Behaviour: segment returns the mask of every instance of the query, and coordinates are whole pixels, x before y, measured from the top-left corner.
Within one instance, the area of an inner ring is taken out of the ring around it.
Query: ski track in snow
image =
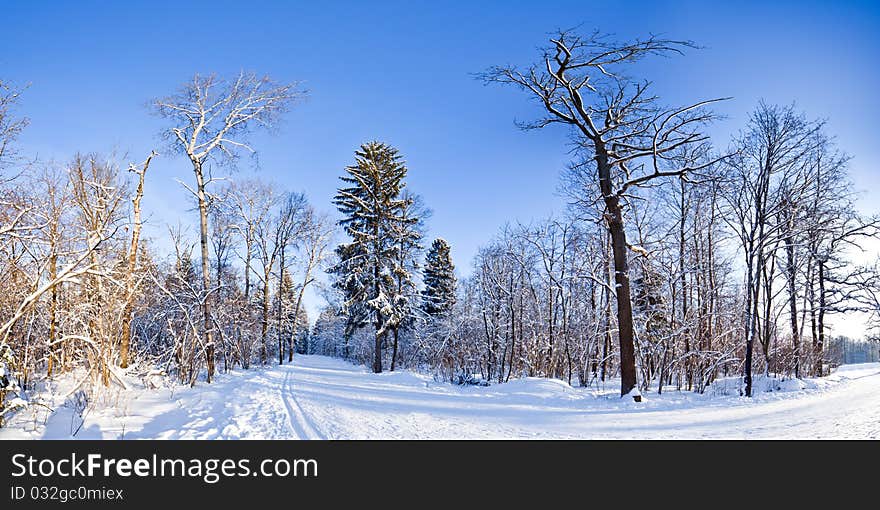
[[[295,396],[295,392],[291,380],[293,370],[285,370],[284,381],[279,394],[281,399],[285,404],[288,415],[288,422],[297,439],[323,439],[322,435],[318,433],[304,413]]]
[[[639,404],[617,397],[614,380],[602,390],[573,388],[558,380],[528,378],[487,387],[459,387],[435,381],[429,377],[405,371],[375,374],[337,359],[318,356],[298,356],[292,365],[236,371],[218,376],[214,384],[200,383],[194,388],[118,391],[100,396],[103,402],[114,402],[89,411],[75,437],[85,439],[460,439],[598,439],[611,438],[634,439],[764,438],[769,439],[802,439],[821,438],[880,439],[880,363],[845,366],[826,379],[808,380],[804,390],[761,393],[753,399],[735,396],[714,396],[672,391],[646,395],[647,401]],[[79,422],[70,405],[54,401],[52,414],[37,405],[14,416],[6,428],[0,429],[0,438],[69,438]]]

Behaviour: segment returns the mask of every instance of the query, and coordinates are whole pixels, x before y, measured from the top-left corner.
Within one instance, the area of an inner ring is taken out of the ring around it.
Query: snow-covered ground
[[[460,387],[434,381],[429,377],[409,372],[373,374],[343,361],[319,356],[298,356],[294,364],[220,375],[214,384],[160,389],[110,389],[93,396],[81,419],[64,380],[40,396],[49,407],[33,406],[16,414],[0,432],[0,438],[66,438],[97,439],[222,439],[369,439],[644,438],[778,438],[827,438],[880,439],[880,363],[843,366],[828,378],[773,383],[774,391],[763,392],[752,399],[739,397],[729,384],[720,384],[703,395],[673,391],[649,395],[643,404],[619,398],[611,381],[604,390],[575,388],[556,380],[530,378],[487,387]]]

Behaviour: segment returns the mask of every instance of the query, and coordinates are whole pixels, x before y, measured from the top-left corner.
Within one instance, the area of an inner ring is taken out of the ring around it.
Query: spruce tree
[[[353,241],[336,248],[341,260],[332,271],[338,275],[337,286],[344,290],[345,300],[343,307],[352,317],[351,324],[371,321],[375,328],[373,372],[382,372],[382,342],[387,332],[394,330],[408,314],[407,302],[400,292],[398,283],[402,277],[408,278],[408,269],[401,263],[400,250],[418,219],[404,214],[412,200],[401,196],[407,169],[396,149],[381,142],[368,142],[355,152],[356,164],[346,168],[347,174],[340,179],[348,186],[339,189],[334,201],[344,218],[339,222]]]
[[[424,270],[424,278],[425,288],[422,294],[423,301],[422,308],[425,314],[432,318],[436,318],[448,313],[453,308],[456,299],[455,292],[456,279],[454,273],[454,266],[451,259],[450,246],[445,239],[439,238],[434,240],[426,258],[426,262]]]
[[[352,336],[356,330],[367,325],[368,316],[362,303],[358,301],[357,297],[365,292],[366,283],[363,275],[365,268],[363,264],[359,263],[365,255],[361,245],[352,243],[338,245],[335,251],[337,263],[326,271],[335,275],[335,280],[332,285],[342,293],[342,302],[336,311],[345,318],[344,327],[342,333],[343,346],[341,354],[343,358],[348,359],[350,354],[349,344]]]

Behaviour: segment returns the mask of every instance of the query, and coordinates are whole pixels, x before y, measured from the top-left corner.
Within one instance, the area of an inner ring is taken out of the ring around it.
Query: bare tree
[[[289,194],[271,197],[273,207],[278,206],[274,216],[256,224],[255,232],[256,257],[261,263],[260,271],[256,272],[261,284],[261,352],[260,359],[262,364],[268,362],[268,337],[270,317],[271,289],[273,277],[277,276],[279,283],[284,281],[284,267],[288,261],[282,261],[282,256],[302,226],[302,215],[307,205],[303,194]],[[277,335],[278,345],[279,364],[283,363],[283,342],[280,331]],[[279,307],[276,317],[279,321],[283,303],[279,297]],[[277,264],[278,271],[274,272]]]
[[[243,323],[250,323],[253,311],[251,300],[252,296],[251,273],[254,272],[252,262],[257,253],[259,228],[268,219],[270,210],[275,200],[271,187],[259,181],[245,180],[230,183],[229,188],[225,193],[234,218],[231,226],[241,239],[238,255],[243,264],[244,282],[243,297],[244,305],[240,313]],[[252,345],[255,340],[250,338],[241,328],[237,328],[236,335],[237,350],[241,358],[241,362],[244,368],[249,368]]]
[[[127,368],[130,361],[131,323],[137,283],[136,271],[138,264],[138,256],[140,236],[142,228],[141,209],[145,176],[151,162],[157,153],[153,151],[141,165],[130,164],[128,170],[136,175],[138,180],[134,197],[132,198],[133,214],[132,231],[127,260],[126,288],[125,303],[122,316],[120,352],[120,367]]]
[[[114,161],[93,154],[85,156],[76,155],[69,168],[74,203],[87,246],[97,246],[104,240],[112,238],[120,226],[124,191],[119,183],[118,168]],[[93,369],[97,370],[104,385],[109,386],[114,358],[117,353],[114,345],[115,329],[110,326],[116,316],[112,308],[110,296],[114,289],[107,287],[106,282],[117,283],[112,274],[116,255],[108,250],[96,249],[89,250],[90,265],[95,269],[86,283],[86,302],[89,309],[87,316],[87,333],[83,336],[91,339],[96,363]]]
[[[43,169],[33,188],[44,196],[44,206],[34,209],[33,213],[41,227],[41,240],[45,245],[48,262],[48,278],[51,282],[58,277],[59,264],[70,249],[69,242],[69,216],[67,212],[71,199],[70,182],[65,172],[54,165],[50,165]],[[47,363],[47,376],[52,376],[54,371],[60,368],[60,350],[62,346],[59,337],[59,310],[60,284],[52,287],[50,291],[48,313],[48,337],[49,353]]]
[[[204,340],[207,347],[207,381],[211,382],[214,372],[214,347],[211,314],[211,300],[207,297],[211,288],[208,253],[208,198],[206,187],[214,178],[205,172],[208,161],[223,162],[233,161],[241,152],[255,153],[247,140],[249,133],[258,128],[271,128],[293,100],[303,94],[292,84],[276,84],[267,77],[260,77],[251,73],[241,73],[237,78],[228,81],[220,80],[213,76],[196,75],[178,94],[153,101],[155,111],[173,124],[165,133],[177,150],[187,156],[192,165],[196,183],[195,188],[185,186],[197,199],[199,212],[203,302],[202,307]]]
[[[220,316],[225,315],[227,319],[234,319],[235,310],[222,310],[225,300],[233,296],[234,292],[233,272],[229,262],[229,255],[234,248],[236,240],[237,219],[230,186],[223,189],[218,195],[214,196],[209,206],[209,218],[211,226],[211,233],[210,240],[214,254],[216,289],[213,298],[216,304],[215,313],[212,318],[218,333],[224,372],[229,370],[230,335],[228,335],[228,321],[221,320]]]
[[[736,156],[728,161],[733,172],[725,199],[729,208],[725,219],[739,238],[742,250],[745,273],[745,299],[742,312],[746,346],[743,376],[746,397],[752,394],[752,365],[753,345],[759,334],[759,310],[763,284],[765,307],[773,302],[772,287],[766,272],[771,263],[780,238],[785,237],[785,225],[773,221],[786,203],[780,190],[795,179],[801,163],[812,149],[814,135],[821,127],[821,123],[809,122],[790,107],[771,106],[762,102],[751,116],[748,128],[738,139]],[[770,327],[767,308],[765,308],[763,328]]]
[[[521,126],[530,129],[562,124],[570,127],[574,143],[584,160],[574,168],[584,176],[586,201],[592,206],[593,197],[604,202],[604,219],[611,236],[614,263],[621,365],[621,396],[632,393],[635,401],[641,400],[637,392],[627,243],[624,219],[624,202],[627,192],[663,177],[681,177],[717,162],[709,159],[697,165],[681,167],[674,164],[673,157],[679,149],[708,145],[708,137],[700,129],[715,117],[706,107],[722,99],[712,99],[677,108],[666,108],[660,105],[658,98],[649,94],[647,82],[633,83],[622,74],[626,66],[653,55],[677,54],[694,47],[693,43],[650,37],[622,43],[614,42],[597,32],[584,37],[567,31],[560,31],[543,51],[539,62],[524,69],[513,66],[493,67],[480,76],[487,83],[511,84],[529,93],[541,103],[548,115],[535,122]]]
[[[277,295],[277,316],[278,326],[277,330],[278,342],[279,365],[283,364],[284,358],[283,354],[284,346],[283,330],[281,324],[285,307],[285,292],[280,292],[290,260],[287,255],[288,249],[300,239],[306,227],[306,223],[304,219],[308,206],[304,195],[299,193],[288,193],[283,200],[276,225],[275,238],[275,244],[278,250],[278,273],[279,291]],[[295,332],[299,308],[297,307],[293,315],[293,331],[287,340],[288,346],[291,350],[290,356],[292,361],[293,336]]]

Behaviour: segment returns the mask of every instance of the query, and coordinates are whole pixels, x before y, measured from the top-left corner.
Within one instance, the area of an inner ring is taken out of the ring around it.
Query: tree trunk
[[[752,360],[753,343],[755,335],[755,318],[757,314],[753,312],[753,301],[757,301],[754,282],[754,269],[752,260],[748,261],[746,284],[746,302],[744,308],[744,332],[746,335],[746,350],[743,371],[743,381],[745,388],[745,396],[750,397],[752,388],[752,376],[751,372]]]
[[[764,270],[764,292],[765,296],[764,305],[764,317],[763,321],[764,325],[762,333],[762,344],[765,362],[764,375],[768,376],[771,368],[772,334],[775,323],[771,323],[773,300],[768,297],[773,295],[773,283],[772,274],[768,276]]]
[[[99,367],[102,384],[106,387],[110,386],[109,367],[111,348],[106,332],[102,310],[101,301],[104,295],[102,280],[100,276],[92,275],[91,278],[92,286],[90,292],[89,300],[97,312],[89,321],[89,329],[93,338],[96,334],[99,340],[100,354]],[[96,251],[92,250],[89,255],[92,267],[99,267]]]
[[[818,322],[817,326],[818,332],[815,355],[816,359],[815,364],[815,373],[817,377],[823,377],[823,352],[825,336],[825,326],[824,321],[826,302],[825,277],[825,262],[820,260],[818,264],[819,299]]]
[[[809,307],[811,331],[812,354],[811,358],[815,358],[815,355],[818,343],[818,333],[817,312],[814,275],[810,274],[808,278]],[[815,373],[815,366],[811,367],[813,373]],[[815,362],[813,359],[813,365]]]
[[[373,369],[374,373],[382,373],[382,359],[381,344],[382,336],[380,332],[384,324],[382,313],[377,310],[376,313],[376,321],[375,325],[376,331],[374,349],[374,354]],[[377,260],[375,261],[373,269],[374,275],[374,296],[378,297],[380,293],[380,266]],[[376,236],[378,239],[378,227],[377,230]],[[377,246],[376,250],[377,254],[379,249]]]
[[[600,372],[600,381],[604,382],[607,376],[608,366],[608,354],[611,347],[612,338],[611,327],[612,308],[611,304],[612,296],[610,289],[606,286],[605,291],[604,322],[604,329],[602,353]],[[609,286],[612,277],[611,270],[610,249],[603,254],[605,259],[605,274],[609,281]],[[609,237],[609,249],[610,247],[610,235]]]
[[[620,353],[621,396],[627,395],[637,386],[634,347],[634,332],[629,275],[627,245],[620,197],[612,191],[611,170],[604,147],[597,145],[597,157],[600,185],[606,208],[607,223],[611,238],[615,275],[615,283],[617,303],[618,333]],[[641,402],[641,396],[637,394],[632,397],[637,402]]]
[[[794,365],[794,377],[800,378],[800,339],[797,315],[796,275],[795,258],[795,250],[792,238],[790,236],[786,238],[785,245],[787,265],[786,269],[789,303],[790,323],[793,347]],[[789,219],[789,228],[792,227],[790,217]]]
[[[155,152],[149,156],[141,169],[133,170],[138,176],[138,183],[133,201],[133,217],[132,234],[128,257],[128,272],[126,280],[126,300],[122,316],[122,326],[120,350],[120,368],[128,368],[130,360],[130,341],[134,296],[134,284],[140,235],[142,226],[141,217],[141,205],[145,176],[147,170]]]
[[[203,335],[207,368],[207,383],[212,382],[215,369],[214,362],[214,348],[211,317],[211,302],[208,296],[210,289],[210,279],[208,245],[208,205],[201,163],[197,161],[194,165],[197,183],[197,194],[200,219],[200,240],[202,279],[203,288],[202,305],[204,330]]]
[[[393,372],[395,369],[398,350],[399,330],[398,328],[394,328],[393,332],[394,338],[393,342],[392,355],[390,369]]]
[[[243,313],[245,318],[249,318],[251,309],[250,296],[250,279],[252,251],[252,233],[249,225],[245,242],[244,273],[244,306]],[[240,326],[236,326],[236,336],[241,358],[242,368],[247,369],[250,367],[251,357],[250,345],[246,351],[242,347],[242,334]]]
[[[621,396],[629,394],[636,386],[636,375],[634,349],[634,332],[628,268],[626,240],[622,216],[622,211],[616,198],[606,202],[611,216],[608,223],[612,238],[612,245],[614,260],[617,306],[618,330],[620,354]],[[641,401],[641,397],[635,394],[634,401]]]
[[[222,260],[220,252],[224,250],[216,248],[217,262],[216,273],[217,285],[216,304],[218,308],[222,306],[222,297],[221,293],[222,285]],[[228,354],[228,342],[226,339],[223,329],[218,326],[218,332],[221,348],[223,360],[223,367],[224,373],[228,373],[229,369]]]
[[[278,300],[278,326],[277,337],[278,345],[279,365],[283,365],[283,330],[282,326],[283,316],[284,283],[285,249],[283,243],[280,250],[279,269]],[[294,323],[297,319],[295,315]]]
[[[268,361],[268,337],[267,339],[269,316],[269,286],[270,270],[264,270],[264,280],[262,302],[262,313],[261,336],[261,364],[265,365]]]
[[[381,373],[382,371],[381,339],[382,337],[377,330],[375,337],[374,351],[373,372],[376,373]]]

